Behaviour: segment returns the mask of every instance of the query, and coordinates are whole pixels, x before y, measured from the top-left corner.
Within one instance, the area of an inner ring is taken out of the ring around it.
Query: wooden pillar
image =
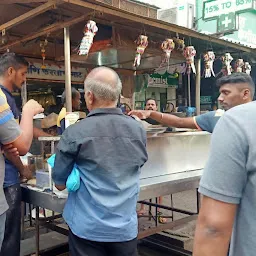
[[[65,27],[64,30],[64,47],[65,65],[65,86],[66,102],[66,106],[67,112],[72,112],[72,104],[71,85],[71,70],[70,51],[70,38],[69,27]]]
[[[200,96],[201,80],[201,58],[195,60],[196,68],[196,73],[197,71],[196,76],[196,114],[199,115],[200,115]]]

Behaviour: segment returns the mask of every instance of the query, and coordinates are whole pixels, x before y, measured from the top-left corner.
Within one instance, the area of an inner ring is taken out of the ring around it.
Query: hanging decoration
[[[168,63],[168,69],[169,67],[169,62],[171,54],[175,47],[175,43],[174,43],[173,39],[167,39],[164,41],[163,42],[161,46],[161,49],[164,51],[165,55],[165,59],[164,61]]]
[[[79,55],[88,55],[88,54],[93,43],[94,36],[95,36],[98,30],[98,28],[95,21],[91,20],[89,20],[85,26],[84,29],[84,35],[81,41],[80,46],[78,52]]]
[[[1,40],[1,44],[4,45],[9,41],[9,37],[5,29],[3,29],[1,33],[1,38],[0,36]]]
[[[237,59],[235,63],[235,72],[241,73],[242,71],[243,73],[244,61],[243,59],[242,59]]]
[[[144,35],[140,35],[136,41],[135,42],[137,46],[136,54],[133,66],[136,67],[138,67],[139,66],[141,61],[141,57],[145,50],[148,45],[148,37]]]
[[[173,40],[175,44],[176,49],[179,51],[183,52],[185,48],[185,43],[183,39],[180,39],[177,35],[177,37],[173,39]]]
[[[196,71],[194,63],[194,58],[196,54],[196,50],[195,50],[194,46],[188,46],[184,49],[183,54],[186,59],[186,72],[187,74],[191,74],[191,69],[193,73],[196,74]]]
[[[213,64],[215,59],[215,55],[213,51],[207,51],[204,55],[205,68],[204,72],[205,76],[205,78],[210,78],[208,77],[214,76],[215,78],[215,74],[213,68]]]
[[[233,59],[233,58],[230,53],[225,53],[225,55],[221,57],[222,61],[222,68],[221,73],[222,71],[223,75],[230,75],[232,72],[232,68],[231,63]]]
[[[40,42],[41,53],[42,59],[42,64],[41,69],[46,69],[45,61],[46,55],[46,49],[45,49],[48,43],[48,41],[46,38],[45,40]]]
[[[251,66],[249,62],[245,62],[243,68],[243,72],[249,75],[250,75],[251,71],[252,67],[251,69]]]

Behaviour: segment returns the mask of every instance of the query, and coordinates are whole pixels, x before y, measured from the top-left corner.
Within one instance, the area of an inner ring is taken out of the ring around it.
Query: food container
[[[50,188],[49,179],[49,172],[45,172],[43,169],[43,171],[38,170],[37,172],[36,170],[36,186],[40,187],[41,188]]]

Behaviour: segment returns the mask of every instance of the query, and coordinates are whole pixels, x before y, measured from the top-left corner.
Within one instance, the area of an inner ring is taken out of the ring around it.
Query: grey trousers
[[[0,215],[0,252],[1,250],[2,244],[4,237],[5,229],[6,213],[7,212],[3,213],[4,214]]]
[[[17,184],[4,188],[4,191],[7,202],[9,206],[9,208],[6,213],[6,218],[5,229],[4,240],[2,246],[1,253],[0,251],[0,256],[20,256],[20,249],[21,227],[21,193],[20,184]]]

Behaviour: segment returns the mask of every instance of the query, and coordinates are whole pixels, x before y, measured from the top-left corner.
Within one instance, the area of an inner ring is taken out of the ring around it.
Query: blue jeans
[[[0,250],[1,252],[2,243],[4,238],[5,226],[6,216],[6,212],[1,215],[0,216]]]

